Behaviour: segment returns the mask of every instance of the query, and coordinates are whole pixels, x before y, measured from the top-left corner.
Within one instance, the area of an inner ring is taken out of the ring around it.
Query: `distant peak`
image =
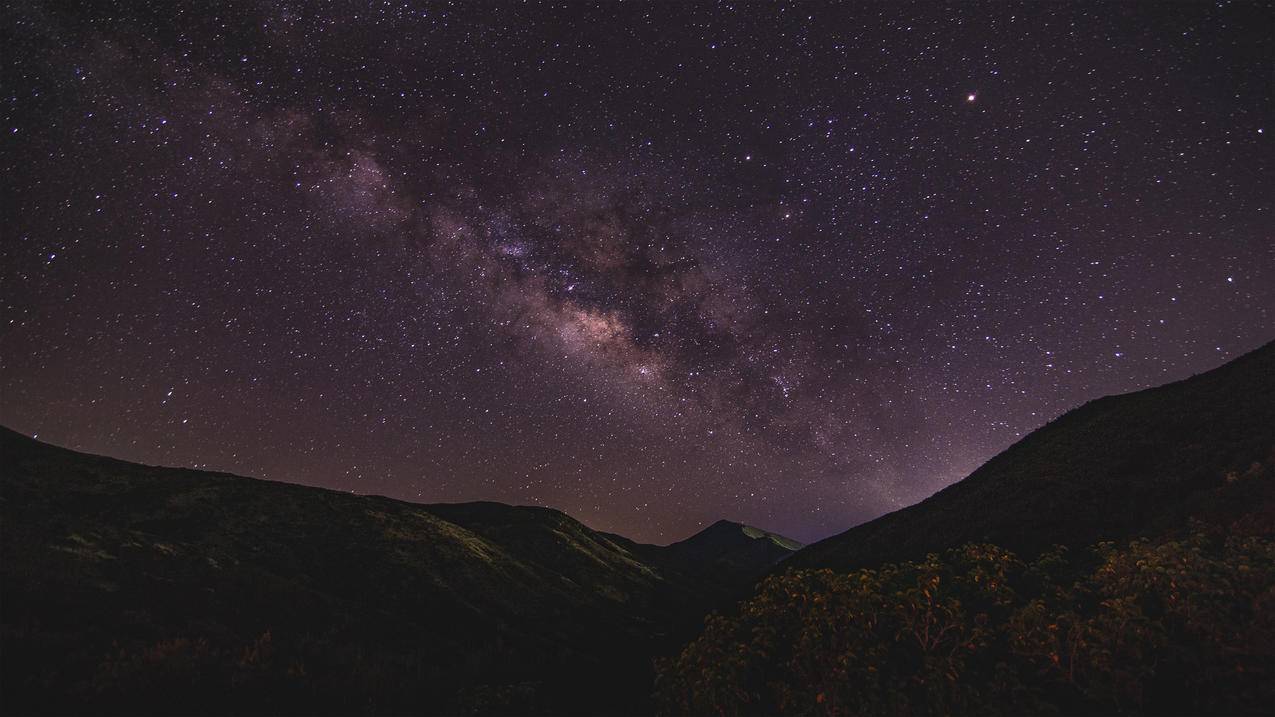
[[[796,550],[802,547],[801,543],[781,535],[739,522],[725,519],[721,519],[682,542],[699,542],[711,536],[718,536],[724,539],[729,536],[740,535],[749,540],[767,539],[783,548],[790,550]]]

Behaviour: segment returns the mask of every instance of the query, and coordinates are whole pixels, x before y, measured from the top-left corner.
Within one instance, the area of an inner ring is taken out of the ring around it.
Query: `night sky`
[[[423,502],[483,499],[558,507],[594,527],[657,543],[679,539],[723,516],[811,541],[919,500],[961,477],[1032,429],[1090,399],[1168,382],[1218,365],[1275,337],[1274,12],[1270,4],[830,4],[121,3],[67,13],[68,3],[9,2],[3,12],[0,288],[0,423],[50,442],[139,462],[197,467]]]

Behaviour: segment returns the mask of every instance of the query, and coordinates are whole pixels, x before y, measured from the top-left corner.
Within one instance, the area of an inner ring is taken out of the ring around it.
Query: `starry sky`
[[[962,477],[1029,431],[1087,400],[1171,381],[1214,367],[1275,337],[1274,10],[1266,3],[783,3],[112,3],[79,8],[18,0],[1,10],[0,423],[57,444],[145,463],[190,466],[417,501],[494,500],[559,507],[592,526],[652,542],[675,541],[724,516],[811,541],[921,499]]]

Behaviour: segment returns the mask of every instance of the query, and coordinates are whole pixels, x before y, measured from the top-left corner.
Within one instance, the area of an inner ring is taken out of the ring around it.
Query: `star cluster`
[[[557,506],[595,527],[666,543],[724,516],[812,540],[921,499],[957,479],[1032,429],[1086,400],[1183,378],[1271,339],[1275,294],[1272,9],[1264,4],[885,3],[840,7],[819,3],[137,3],[69,9],[57,3],[19,2],[3,11],[3,232],[0,243],[0,422],[48,441],[137,461],[206,468],[419,501],[494,500]]]

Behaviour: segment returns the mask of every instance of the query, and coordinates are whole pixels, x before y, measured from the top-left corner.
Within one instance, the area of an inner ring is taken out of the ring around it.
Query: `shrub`
[[[1275,542],[1256,537],[1219,540],[1199,531],[1182,540],[1097,545],[1084,572],[1060,548],[1028,564],[993,545],[969,545],[923,560],[846,573],[803,571],[768,578],[734,615],[711,615],[701,636],[658,668],[657,697],[667,713],[732,715],[763,714],[819,715],[1225,711],[1260,713],[1272,696],[1275,590]]]

